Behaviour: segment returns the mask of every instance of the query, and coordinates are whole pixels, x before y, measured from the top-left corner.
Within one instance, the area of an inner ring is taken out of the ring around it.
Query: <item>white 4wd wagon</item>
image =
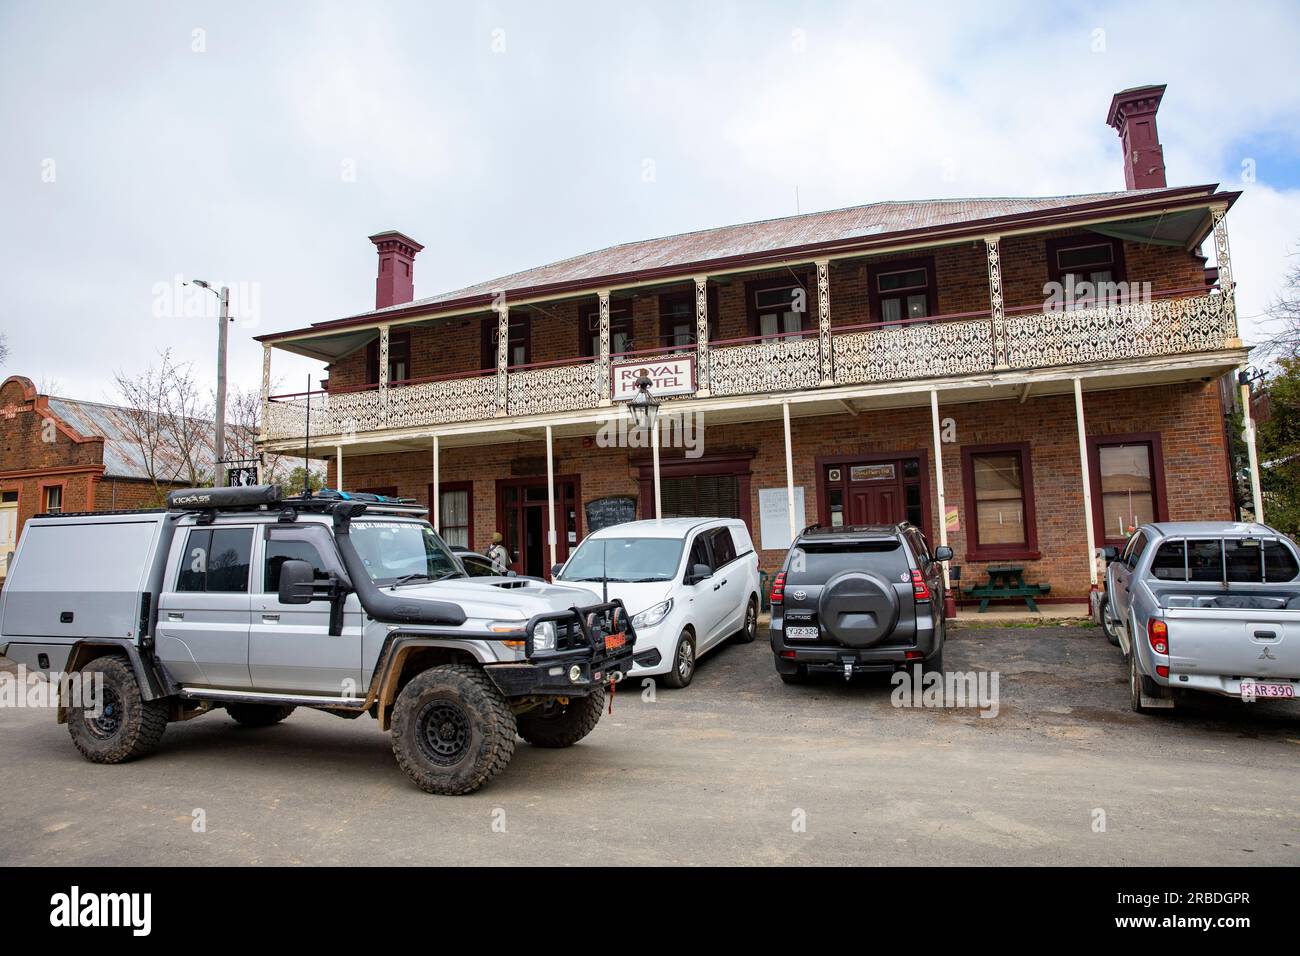
[[[606,698],[605,687],[630,670],[635,634],[619,601],[595,601],[587,591],[516,577],[470,577],[412,503],[318,497],[281,499],[277,487],[263,486],[173,492],[167,510],[38,516],[27,523],[0,601],[0,652],[29,668],[52,674],[102,675],[102,700],[65,702],[58,715],[88,760],[112,764],[145,754],[158,743],[167,725],[222,708],[240,725],[272,725],[302,706],[349,718],[368,714],[390,731],[397,762],[420,787],[432,793],[464,794],[480,787],[509,763],[518,736],[541,747],[570,747],[596,727]]]

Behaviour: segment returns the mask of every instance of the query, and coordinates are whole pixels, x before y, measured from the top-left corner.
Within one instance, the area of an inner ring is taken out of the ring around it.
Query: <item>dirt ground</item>
[[[220,712],[169,728],[157,753],[136,763],[105,767],[83,762],[50,710],[0,709],[0,864],[541,864],[599,862],[679,864],[1300,864],[1300,712],[1295,705],[1204,698],[1152,717],[1128,710],[1125,666],[1095,628],[1053,627],[954,630],[946,656],[948,670],[998,673],[998,713],[985,718],[977,708],[899,708],[887,676],[786,687],[775,675],[767,641],[722,647],[701,661],[693,686],[681,691],[622,686],[609,715],[586,740],[568,751],[539,750],[521,742],[509,769],[474,796],[449,798],[427,796],[406,781],[375,721],[298,711],[284,724],[264,730],[242,730]]]

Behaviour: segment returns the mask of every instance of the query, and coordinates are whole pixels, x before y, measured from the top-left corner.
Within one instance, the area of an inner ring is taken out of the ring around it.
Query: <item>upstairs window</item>
[[[528,365],[531,360],[531,317],[526,313],[513,310],[509,314],[508,335],[508,367],[514,367]],[[499,337],[499,323],[495,315],[490,318],[484,318],[482,325],[482,369],[488,370],[497,368],[497,352]]]
[[[869,309],[871,321],[883,324],[925,319],[935,315],[937,298],[933,258],[927,257],[922,259],[884,262],[869,269]]]
[[[1071,237],[1047,242],[1049,278],[1059,285],[1062,306],[1067,309],[1105,307],[1113,302],[1118,293],[1117,284],[1125,280],[1122,245],[1119,241],[1100,237]]]
[[[784,334],[797,333],[809,327],[810,300],[816,293],[810,293],[807,285],[800,282],[779,281],[757,284],[752,282],[748,287],[751,334],[769,340]]]
[[[660,322],[660,344],[665,347],[685,348],[695,346],[697,338],[697,304],[695,291],[691,290],[678,293],[661,294],[658,298]],[[708,333],[711,342],[719,338],[717,288],[710,285],[707,292]]]
[[[919,269],[886,273],[877,276],[877,288],[880,304],[880,321],[885,322],[897,322],[903,319],[919,319],[929,316],[928,289],[929,284],[927,269]]]
[[[390,332],[388,358],[388,380],[390,384],[398,383],[409,380],[412,376],[410,370],[411,332]],[[373,385],[379,383],[379,343],[377,339],[367,347],[367,382]]]
[[[610,302],[610,355],[620,355],[631,351],[635,348],[633,336],[633,311],[631,301]],[[600,322],[599,303],[591,304],[585,303],[579,307],[579,354],[585,357],[597,357],[600,353]]]

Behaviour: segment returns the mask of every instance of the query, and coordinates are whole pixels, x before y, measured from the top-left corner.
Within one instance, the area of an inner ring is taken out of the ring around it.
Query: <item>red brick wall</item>
[[[45,509],[45,488],[54,484],[62,487],[62,507],[64,511],[91,509],[94,481],[102,470],[103,439],[78,441],[66,431],[56,427],[53,417],[42,413],[44,399],[37,395],[30,382],[14,377],[0,385],[0,492],[18,492],[18,535],[28,518]]]
[[[959,508],[960,528],[949,536],[966,582],[981,580],[988,564],[967,559],[967,517],[963,495],[961,447],[1025,441],[1030,447],[1040,560],[1026,561],[1026,580],[1050,584],[1056,597],[1082,597],[1089,587],[1078,443],[1072,394],[1028,399],[941,406],[941,417],[955,420],[955,442],[943,447],[946,502]],[[1193,383],[1085,394],[1085,415],[1089,436],[1160,432],[1169,518],[1173,520],[1225,520],[1231,517],[1222,419],[1214,384]],[[792,420],[795,483],[805,488],[808,523],[818,520],[817,456],[924,451],[928,458],[931,525],[927,536],[937,542],[937,493],[933,479],[932,428],[928,406]],[[474,481],[475,548],[485,549],[496,526],[496,479],[510,476],[511,461],[545,455],[541,441],[442,450],[442,481]],[[626,449],[600,449],[574,438],[555,441],[555,473],[580,475],[582,502],[612,495],[639,495],[637,476]],[[754,540],[760,545],[758,491],[763,488],[784,488],[786,479],[781,421],[706,428],[704,453],[741,447],[755,450],[751,488]],[[389,456],[346,456],[343,469],[347,488],[396,486],[400,494],[426,501],[431,474],[431,452]],[[783,560],[783,551],[761,551],[762,567],[771,571]],[[665,451],[665,458],[680,456],[680,451]]]
[[[30,383],[15,377],[0,385],[0,492],[18,491],[18,535],[28,519],[46,509],[45,488],[54,485],[62,486],[62,508],[64,512],[158,507],[165,492],[156,493],[150,481],[103,477],[103,439],[98,436],[77,436],[60,427]]]

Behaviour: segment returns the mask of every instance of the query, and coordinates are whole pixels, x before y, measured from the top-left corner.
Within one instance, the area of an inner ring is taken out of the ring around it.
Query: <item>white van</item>
[[[681,688],[692,682],[697,658],[732,637],[745,644],[756,640],[760,590],[758,559],[745,524],[738,519],[693,517],[627,522],[589,534],[564,565],[555,568],[554,582],[587,589],[604,600],[620,599],[631,615],[637,638],[632,675],[660,676],[667,686]]]

